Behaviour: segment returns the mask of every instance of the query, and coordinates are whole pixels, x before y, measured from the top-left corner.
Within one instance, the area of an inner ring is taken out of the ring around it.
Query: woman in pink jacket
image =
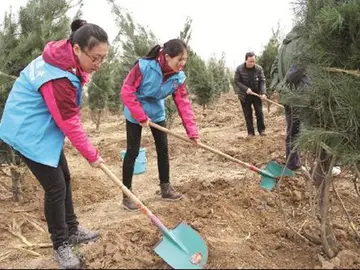
[[[186,75],[183,71],[188,56],[186,43],[179,39],[172,39],[165,43],[162,49],[158,44],[144,57],[139,59],[128,75],[123,84],[121,91],[121,97],[124,104],[124,114],[126,118],[127,148],[123,163],[123,183],[130,190],[132,186],[132,180],[135,160],[138,155],[140,146],[142,127],[149,127],[149,121],[151,121],[165,127],[165,97],[172,95],[180,116],[189,138],[193,140],[196,145],[199,141],[199,136],[191,103],[190,103],[185,82]],[[163,199],[172,200],[178,200],[184,196],[176,192],[170,184],[169,179],[169,164],[168,143],[166,134],[158,130],[151,128],[152,133],[155,141],[157,156],[158,169],[160,181],[161,195]],[[134,203],[124,193],[123,198],[123,206],[130,211],[137,211],[138,209]]]
[[[93,167],[97,167],[102,161],[98,151],[89,140],[81,124],[80,115],[80,107],[82,87],[88,80],[90,73],[98,70],[108,52],[108,37],[105,31],[98,26],[82,20],[76,20],[71,25],[72,33],[69,39],[49,42],[45,47],[42,54],[27,65],[15,82],[6,102],[0,125],[0,138],[18,152],[21,157],[42,186],[45,192],[44,205],[45,215],[54,250],[55,258],[63,268],[80,268],[80,260],[72,250],[71,245],[95,240],[99,236],[98,232],[87,230],[80,226],[74,211],[71,188],[70,174],[66,158],[63,149],[65,135],[72,144]]]

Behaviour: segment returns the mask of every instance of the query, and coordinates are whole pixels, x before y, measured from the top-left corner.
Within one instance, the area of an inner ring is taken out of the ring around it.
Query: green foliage
[[[194,52],[190,50],[188,61],[186,68],[186,72],[188,75],[188,83],[190,91],[195,94],[197,103],[205,108],[209,104],[214,100],[216,93],[214,86],[215,85],[214,80],[211,73],[207,68],[205,62]]]
[[[133,18],[131,14],[123,9],[112,0],[108,0],[112,7],[112,11],[115,17],[115,21],[119,29],[119,32],[115,41],[115,45],[120,44],[121,50],[121,62],[126,72],[127,73],[135,63],[137,59],[147,54],[150,49],[158,43],[157,39],[154,33],[150,30],[145,28],[143,25],[135,23]]]
[[[287,91],[285,97],[286,103],[299,106],[304,123],[304,129],[298,141],[298,146],[303,149],[315,153],[320,148],[325,150],[330,154],[339,158],[339,162],[346,163],[359,162],[360,140],[360,112],[359,108],[360,96],[358,89],[360,88],[360,77],[339,72],[330,72],[323,69],[327,67],[333,67],[346,70],[347,69],[356,70],[358,66],[360,53],[360,20],[358,15],[360,11],[360,1],[333,1],[327,0],[319,1],[309,0],[307,5],[303,6],[304,23],[307,27],[303,33],[305,44],[302,48],[298,62],[307,67],[307,72],[311,80],[311,86],[296,92]]]
[[[272,31],[273,33],[270,39],[266,45],[265,46],[261,54],[257,59],[257,63],[261,66],[262,66],[266,80],[266,84],[267,88],[269,87],[270,83],[270,74],[272,65],[276,58],[280,44],[280,31],[279,26],[276,31]]]
[[[170,97],[165,100],[166,119],[167,125],[168,123],[168,128],[171,128],[172,125],[174,120],[177,113],[177,109],[175,104],[172,98],[171,99]]]
[[[219,60],[214,57],[211,58],[208,63],[208,69],[213,79],[214,85],[214,93],[215,91],[214,99],[216,99],[222,94],[220,93],[228,92],[230,89],[230,85],[229,74],[227,74],[225,64],[225,54],[223,54],[221,58]]]
[[[189,17],[187,17],[184,26],[184,28],[180,33],[179,39],[182,39],[187,44],[188,44],[191,38],[192,30],[191,31],[192,19]]]

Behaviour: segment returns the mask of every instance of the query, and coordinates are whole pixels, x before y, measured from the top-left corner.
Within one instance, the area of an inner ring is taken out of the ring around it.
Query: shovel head
[[[169,265],[175,269],[202,269],[206,263],[208,258],[208,251],[207,246],[205,242],[197,231],[196,231],[188,225],[182,222],[173,229],[170,230],[170,231],[180,243],[175,243],[174,240],[165,234],[158,244],[154,247],[154,251]]]
[[[270,175],[268,176],[262,176],[261,183],[261,187],[270,190],[272,190],[275,186],[277,182],[277,178],[283,176],[295,176],[294,172],[284,166],[278,164],[278,163],[272,161],[267,164],[267,165],[264,170],[265,171],[269,173]],[[269,176],[271,175],[274,177]]]

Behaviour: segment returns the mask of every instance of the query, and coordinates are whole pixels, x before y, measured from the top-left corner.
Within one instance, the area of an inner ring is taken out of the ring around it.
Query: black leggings
[[[126,120],[127,144],[127,151],[124,158],[123,165],[123,182],[125,186],[130,190],[132,186],[132,180],[135,161],[139,153],[141,139],[142,125],[132,123]],[[169,160],[168,147],[167,134],[152,127],[151,126],[151,131],[154,139],[157,153],[157,160],[160,183],[169,183]],[[156,123],[159,125],[165,127],[166,125],[165,121]]]
[[[64,243],[68,238],[68,236],[74,234],[77,230],[78,222],[73,207],[72,195],[70,181],[70,174],[66,158],[62,151],[58,167],[56,168],[41,164],[33,161],[20,154],[21,157],[42,186],[45,192],[44,210],[49,232],[52,240],[54,249],[56,249]]]

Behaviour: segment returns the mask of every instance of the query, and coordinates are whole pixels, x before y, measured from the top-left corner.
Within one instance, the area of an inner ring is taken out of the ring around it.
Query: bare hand
[[[265,94],[262,94],[261,97],[262,100],[266,100],[267,98]]]
[[[250,95],[251,94],[254,92],[249,88],[246,90],[246,94]]]
[[[192,142],[193,145],[198,147],[201,142],[200,138],[191,138]]]
[[[99,158],[94,162],[90,163],[91,166],[95,168],[99,168],[100,164],[105,162],[104,161],[99,155]]]
[[[150,120],[148,119],[145,121],[140,123],[141,126],[144,127],[149,127]]]

